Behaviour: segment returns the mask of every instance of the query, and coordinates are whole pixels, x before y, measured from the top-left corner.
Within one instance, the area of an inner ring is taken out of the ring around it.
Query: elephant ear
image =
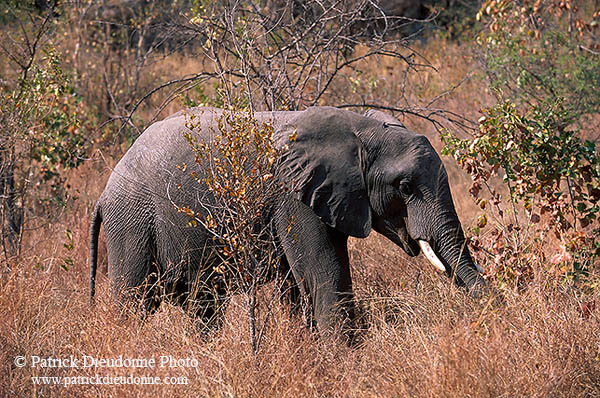
[[[353,127],[345,112],[331,108],[310,109],[304,112],[276,133],[277,146],[283,150],[279,167],[279,177],[292,192],[298,200],[311,207],[314,212],[326,224],[348,235],[361,238],[368,236],[371,229],[371,210],[363,172],[366,162],[366,155],[357,136],[353,132]]]
[[[370,109],[365,112],[365,116],[379,121],[385,123],[383,124],[392,125],[398,127],[405,127],[403,123],[391,115],[377,110]]]

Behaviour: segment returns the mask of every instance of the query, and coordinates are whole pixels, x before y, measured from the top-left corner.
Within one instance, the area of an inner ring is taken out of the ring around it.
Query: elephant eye
[[[410,186],[410,181],[406,180],[405,180],[401,182],[400,183],[398,187],[398,188],[403,197],[407,197],[411,195],[412,193],[411,184]]]

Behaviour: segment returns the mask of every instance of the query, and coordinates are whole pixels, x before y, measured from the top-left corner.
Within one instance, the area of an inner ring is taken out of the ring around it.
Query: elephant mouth
[[[385,236],[395,244],[400,247],[411,257],[416,257],[421,251],[420,247],[417,241],[410,237],[404,225],[399,226],[387,221],[380,221],[376,219],[373,228],[379,233]]]
[[[428,241],[421,239],[413,239],[404,228],[392,228],[387,227],[384,235],[401,247],[409,256],[416,257],[421,251],[427,260],[433,265],[435,269],[442,273],[450,273],[450,266],[443,256],[439,256]],[[483,269],[475,263],[473,263],[478,272],[483,273]]]
[[[394,231],[394,239],[390,239],[395,243],[399,245],[408,255],[412,257],[416,257],[420,253],[421,249],[419,243],[415,240],[411,238],[408,234],[405,229],[399,229],[398,231]]]

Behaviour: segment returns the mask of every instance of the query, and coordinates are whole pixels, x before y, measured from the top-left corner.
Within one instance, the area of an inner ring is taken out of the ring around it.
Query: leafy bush
[[[217,127],[208,141],[198,135],[202,127],[194,114],[187,115],[186,125],[192,132],[185,134],[195,155],[196,162],[205,173],[201,175],[192,172],[192,176],[210,195],[211,206],[206,211],[196,212],[189,208],[178,209],[190,217],[189,226],[205,228],[211,234],[217,246],[218,265],[214,267],[215,282],[227,292],[241,291],[247,295],[252,347],[254,351],[258,350],[263,328],[257,330],[256,301],[258,286],[278,272],[279,255],[280,251],[273,233],[273,227],[269,221],[273,210],[273,200],[282,192],[272,170],[278,153],[274,146],[272,124],[257,121],[251,111],[237,107],[230,111],[224,111],[218,118]],[[276,284],[273,293],[273,299],[281,287]]]
[[[600,11],[590,15],[590,10],[579,9],[575,0],[555,1],[523,0],[519,1],[489,0],[483,6],[477,18],[487,21],[487,29],[477,39],[483,54],[483,59],[491,87],[500,98],[510,98],[547,116],[547,123],[552,122],[551,128],[563,130],[586,115],[596,113],[600,106],[600,74],[599,45],[596,37]]]
[[[532,277],[532,257],[523,257],[544,245],[544,237],[551,231],[564,244],[560,250],[571,254],[553,258],[551,262],[562,266],[567,259],[572,267],[558,274],[571,278],[586,275],[590,260],[600,255],[600,247],[594,238],[599,231],[597,227],[582,229],[591,225],[597,226],[600,194],[600,160],[593,142],[580,140],[573,131],[563,131],[557,135],[548,125],[547,115],[536,113],[522,115],[513,102],[506,102],[484,111],[484,115],[480,120],[479,130],[473,139],[462,140],[447,134],[443,137],[446,144],[445,153],[452,154],[471,176],[473,181],[470,192],[482,209],[494,212],[500,228],[492,231],[493,241],[489,242],[487,249],[496,257],[496,266],[492,272],[504,281]],[[508,200],[503,203],[501,194],[495,189],[492,179],[501,169],[503,176],[503,182],[508,190]],[[479,218],[478,225],[473,232],[478,236],[487,223],[487,216],[484,212]],[[482,188],[487,188],[488,199],[484,199]],[[477,238],[473,240],[478,248],[483,243]],[[506,215],[502,204],[507,205],[510,209]]]
[[[0,213],[5,256],[19,250],[21,236],[27,217],[49,215],[56,204],[64,208],[68,195],[64,185],[64,171],[78,166],[83,160],[88,144],[83,131],[84,127],[80,119],[79,99],[61,65],[61,59],[53,47],[46,47],[43,51],[44,56],[38,60],[35,53],[30,57],[31,64],[14,86],[9,85],[0,89],[3,100],[0,104],[0,121],[3,127],[0,137],[1,146],[0,155],[0,193],[2,197]]]
[[[498,104],[482,111],[483,115],[479,120],[479,131],[470,139],[460,139],[448,133],[442,137],[446,145],[443,153],[453,155],[472,177],[473,183],[470,192],[482,209],[486,210],[479,218],[472,241],[474,247],[495,257],[494,263],[488,272],[501,283],[529,282],[536,272],[545,270],[555,276],[555,281],[584,282],[587,287],[598,285],[589,277],[600,256],[598,219],[600,192],[600,160],[594,142],[582,137],[583,127],[591,123],[587,117],[600,109],[600,58],[596,52],[598,44],[593,41],[598,13],[591,16],[591,22],[583,22],[583,15],[572,2],[508,1],[493,0],[485,3],[477,17],[487,22],[487,28],[478,38],[490,84],[498,99]],[[505,200],[495,187],[493,177],[499,173],[508,195]],[[497,223],[488,234],[482,235],[482,229],[487,225],[489,212]]]

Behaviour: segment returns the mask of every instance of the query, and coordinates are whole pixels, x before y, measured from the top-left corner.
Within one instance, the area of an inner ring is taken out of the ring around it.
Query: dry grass
[[[206,332],[178,308],[165,305],[147,320],[120,315],[109,298],[105,281],[100,283],[99,300],[93,308],[88,303],[84,246],[76,248],[76,268],[65,271],[55,264],[43,269],[36,268],[32,262],[23,262],[11,272],[4,275],[0,292],[0,334],[4,343],[0,355],[0,396],[75,396],[79,397],[138,396],[279,396],[412,396],[434,397],[447,396],[600,396],[600,317],[597,312],[582,312],[580,302],[568,292],[543,290],[543,281],[539,281],[523,295],[509,294],[503,303],[479,303],[472,301],[442,278],[433,275],[431,267],[418,260],[408,260],[398,255],[382,238],[373,237],[363,242],[353,241],[352,248],[357,297],[362,309],[365,327],[357,347],[319,339],[306,329],[298,317],[290,315],[286,305],[276,303],[260,352],[256,357],[252,355],[242,300],[233,300],[218,331]],[[13,360],[18,355],[60,358],[91,356],[95,358],[158,358],[165,356],[197,359],[199,367],[122,369],[116,368],[80,369],[15,367]],[[32,383],[31,376],[91,376],[96,374],[117,375],[185,376],[190,384],[175,386],[37,386]],[[85,230],[86,221],[80,221],[78,228]]]

